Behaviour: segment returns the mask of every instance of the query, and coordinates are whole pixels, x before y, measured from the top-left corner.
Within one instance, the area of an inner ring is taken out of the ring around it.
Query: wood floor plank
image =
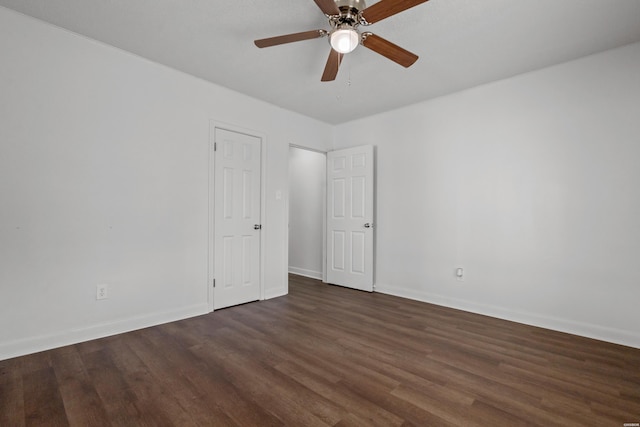
[[[52,363],[69,423],[75,425],[109,426],[108,417],[101,400],[94,387],[91,378],[85,368],[80,355],[74,347],[69,351],[52,351]]]
[[[82,357],[88,373],[93,379],[94,386],[112,423],[118,425],[132,425],[136,424],[145,425],[172,426],[164,414],[164,407],[154,406],[152,401],[139,399],[134,389],[128,384],[133,381],[142,381],[149,374],[145,371],[139,372],[136,376],[127,378],[126,374],[116,366],[107,347],[100,350],[85,354]]]
[[[28,426],[65,426],[69,425],[59,388],[53,368],[47,366],[39,370],[30,370],[27,374],[23,375],[24,399],[24,412],[25,424]]]
[[[183,415],[188,416],[189,420],[178,420],[178,425],[226,425],[254,423],[261,419],[264,425],[279,425],[279,421],[252,402],[242,398],[238,392],[218,370],[213,371],[199,361],[192,352],[187,351],[176,342],[173,334],[167,334],[163,328],[150,328],[140,332],[136,340],[130,342],[131,347],[149,369],[154,378],[149,385],[161,385],[169,392],[184,411]],[[214,380],[209,382],[200,379],[209,378],[213,375]],[[173,409],[173,413],[180,415],[179,409]]]
[[[0,426],[14,426],[19,427],[25,425],[24,408],[24,392],[21,372],[16,363],[16,359],[5,361],[0,362]]]
[[[172,425],[192,425],[196,424],[190,413],[180,403],[184,389],[179,387],[170,367],[162,363],[158,364],[158,359],[165,360],[164,356],[157,357],[160,351],[165,352],[167,346],[161,349],[156,348],[143,338],[143,334],[139,330],[138,333],[128,335],[119,347],[112,347],[108,349],[110,358],[118,370],[123,373],[123,379],[140,402],[149,402],[149,406],[162,408],[163,420]]]
[[[392,391],[392,395],[409,403],[454,425],[468,425],[473,426],[477,425],[475,419],[470,412],[474,399],[467,398],[463,399],[454,398],[452,399],[437,393],[424,393],[424,390],[416,390],[409,386],[402,385]]]
[[[402,425],[403,418],[388,408],[378,405],[368,396],[364,396],[360,387],[354,389],[345,379],[335,383],[328,381],[323,377],[311,372],[307,367],[300,364],[288,363],[276,366],[276,368],[290,377],[297,382],[308,388],[329,401],[333,401],[343,409],[342,419],[349,419],[365,422],[370,426],[379,425]],[[374,393],[374,389],[366,388],[369,392]],[[388,393],[385,388],[383,394]]]
[[[640,421],[640,350],[382,294],[363,292],[324,284],[312,279],[290,276],[289,296],[233,307],[202,316],[0,362],[0,426],[56,425],[89,426],[280,426],[284,425],[383,426],[619,426]]]

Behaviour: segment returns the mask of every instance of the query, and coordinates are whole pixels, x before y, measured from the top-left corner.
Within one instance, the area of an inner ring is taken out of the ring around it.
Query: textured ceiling
[[[336,82],[322,83],[320,78],[330,49],[326,38],[261,49],[254,47],[254,39],[314,29],[328,29],[327,20],[312,0],[0,0],[1,5],[215,83],[331,124],[337,124],[548,66],[640,40],[640,0],[433,0],[377,23],[366,29],[420,55],[418,62],[407,70],[361,46],[345,57]]]

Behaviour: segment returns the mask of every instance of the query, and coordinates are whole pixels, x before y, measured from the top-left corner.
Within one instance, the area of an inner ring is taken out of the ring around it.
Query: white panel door
[[[327,282],[366,291],[373,291],[373,233],[374,183],[373,146],[362,146],[348,149],[328,152],[327,160]]]
[[[260,218],[261,138],[217,128],[215,128],[215,156],[214,269],[215,281],[213,306],[217,309],[260,299],[260,253],[261,223]]]

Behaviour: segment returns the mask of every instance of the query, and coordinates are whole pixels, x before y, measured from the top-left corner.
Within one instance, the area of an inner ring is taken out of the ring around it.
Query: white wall
[[[0,7],[0,265],[0,359],[207,312],[209,126],[212,120],[264,133],[267,139],[266,215],[263,236],[266,240],[265,291],[267,298],[287,293],[286,198],[275,200],[276,190],[286,192],[289,143],[303,139],[307,145],[325,151],[332,143],[332,127],[278,108],[43,23]],[[95,301],[95,295],[97,283],[109,284],[109,300]]]
[[[365,144],[377,145],[377,290],[583,335],[640,347],[640,322],[637,315],[640,292],[640,43],[625,47],[336,127],[336,148]],[[466,268],[465,282],[455,281],[454,269],[459,266]]]
[[[324,238],[323,219],[326,178],[326,155],[322,153],[291,147],[289,162],[289,272],[322,280],[323,260],[323,246]]]

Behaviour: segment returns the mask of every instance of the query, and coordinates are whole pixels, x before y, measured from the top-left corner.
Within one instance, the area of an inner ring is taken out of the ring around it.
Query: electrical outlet
[[[100,300],[109,298],[108,297],[108,285],[104,284],[98,284],[96,290],[96,300]]]
[[[462,267],[458,267],[455,271],[455,274],[457,281],[464,281],[464,270]]]

